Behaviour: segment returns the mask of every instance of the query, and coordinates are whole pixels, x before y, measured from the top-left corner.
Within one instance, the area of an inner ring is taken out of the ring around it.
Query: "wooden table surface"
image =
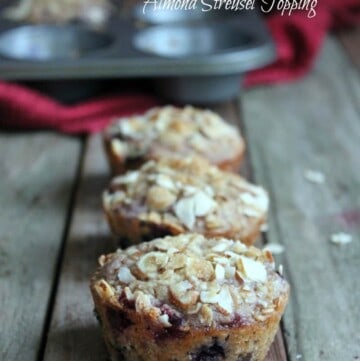
[[[291,285],[291,298],[279,332],[266,361],[302,360],[309,361],[343,361],[360,360],[360,85],[358,68],[359,33],[328,39],[312,73],[301,81],[288,85],[261,87],[244,92],[241,100],[219,105],[214,108],[230,121],[240,126],[248,143],[247,156],[242,173],[268,189],[271,197],[269,230],[259,243],[278,242],[285,246],[285,252],[275,258],[284,265],[285,274]],[[0,283],[0,360],[91,361],[105,360],[106,355],[100,331],[92,311],[93,307],[88,287],[89,277],[95,268],[98,255],[112,250],[108,228],[101,211],[101,193],[109,180],[109,172],[102,150],[99,135],[84,139],[45,132],[31,133],[1,133],[0,138]],[[336,246],[329,241],[330,235],[340,231],[353,235],[353,242],[345,246]],[[312,184],[303,177],[306,169],[320,170],[326,177],[325,184]]]

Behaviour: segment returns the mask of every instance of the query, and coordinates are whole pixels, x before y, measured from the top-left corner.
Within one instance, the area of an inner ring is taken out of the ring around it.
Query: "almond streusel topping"
[[[197,234],[183,234],[178,236],[161,238],[122,250],[118,249],[115,253],[100,257],[99,261],[101,266],[97,272],[94,280],[109,296],[119,302],[125,298],[129,302],[133,302],[136,312],[149,316],[165,327],[172,327],[168,314],[175,314],[184,321],[184,325],[199,326],[213,326],[237,324],[249,324],[259,321],[264,321],[276,311],[281,299],[287,295],[288,286],[285,280],[276,272],[272,254],[268,251],[262,251],[254,247],[248,247],[239,242],[223,238],[213,238],[209,239]]]
[[[163,155],[190,155],[195,153],[206,157],[216,163],[226,160],[243,151],[244,143],[237,128],[227,123],[217,114],[209,110],[202,110],[188,106],[184,108],[178,108],[171,106],[166,106],[159,108],[153,108],[143,115],[121,118],[118,122],[114,122],[106,131],[107,136],[112,137],[111,146],[114,153],[124,157],[134,158],[144,155],[150,155],[157,158]]]
[[[150,161],[146,163],[137,171],[131,171],[121,176],[114,178],[109,189],[103,195],[104,208],[110,212],[125,212],[136,216],[142,220],[162,224],[170,224],[181,232],[188,230],[202,233],[208,231],[219,233],[229,230],[239,233],[248,228],[252,221],[265,220],[269,201],[266,191],[262,188],[251,184],[241,177],[235,174],[223,172],[203,159],[193,157],[182,159],[162,159],[158,161]]]

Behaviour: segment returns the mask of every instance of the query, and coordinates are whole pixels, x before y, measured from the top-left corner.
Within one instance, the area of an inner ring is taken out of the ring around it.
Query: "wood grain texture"
[[[235,101],[230,101],[214,106],[209,106],[209,108],[221,115],[226,121],[235,126],[240,130],[242,136],[246,139],[246,136],[240,109],[238,103]],[[246,149],[244,158],[241,163],[240,174],[247,179],[251,181],[253,180],[252,168],[251,167],[249,155],[249,151],[250,150]]]
[[[236,102],[228,102],[211,108],[217,112],[225,119],[230,123],[236,126],[240,129],[242,135],[247,140],[247,136],[243,117],[240,104]],[[284,344],[283,337],[281,330],[279,330],[273,343],[270,349],[265,361],[286,361],[287,359],[286,352]],[[240,173],[242,176],[255,183],[257,183],[257,179],[255,179],[253,172],[250,156],[250,150],[248,146],[241,166]],[[262,248],[266,242],[266,237],[263,233],[262,237],[255,242],[255,246]]]
[[[103,217],[101,206],[101,193],[108,181],[108,170],[99,137],[91,137],[87,147],[81,181],[68,241],[65,252],[63,266],[50,330],[45,355],[45,361],[70,360],[96,361],[105,359],[106,354],[99,327],[92,312],[93,306],[89,290],[89,277],[95,269],[97,257],[103,253],[112,251],[112,243],[109,237],[109,231]],[[269,353],[267,361],[281,361],[286,360],[281,333],[279,333]],[[234,124],[240,124],[235,103],[219,105],[216,110]],[[245,160],[244,173],[248,174],[247,160]]]
[[[335,40],[328,39],[314,70],[305,80],[289,85],[255,89],[247,92],[243,97],[244,118],[255,179],[270,189],[271,209],[269,241],[285,244],[285,255],[277,258],[284,263],[285,273],[292,287],[290,304],[284,318],[284,329],[288,352],[291,360],[322,361],[357,360],[360,356],[360,336],[359,332],[360,308],[360,290],[358,276],[360,268],[360,185],[359,169],[360,151],[360,84],[358,72]],[[349,232],[355,240],[346,246],[339,247],[329,242],[330,235],[340,231]],[[321,185],[312,184],[303,177],[306,169],[321,170],[326,176],[326,183]]]
[[[80,140],[48,133],[8,134],[3,132],[0,136],[0,202],[1,206],[0,229],[0,316],[1,329],[0,344],[0,359],[10,361],[35,360],[39,351],[57,262],[58,253],[61,247],[67,216],[69,202],[77,169],[80,151]]]
[[[99,137],[92,137],[87,145],[82,174],[77,197],[75,204],[74,213],[64,254],[62,270],[51,324],[44,359],[50,361],[75,361],[106,360],[106,354],[99,326],[93,314],[93,304],[89,289],[89,281],[90,277],[97,267],[97,259],[101,254],[113,251],[109,237],[109,230],[102,213],[101,198],[102,191],[107,185],[109,172],[104,157]]]

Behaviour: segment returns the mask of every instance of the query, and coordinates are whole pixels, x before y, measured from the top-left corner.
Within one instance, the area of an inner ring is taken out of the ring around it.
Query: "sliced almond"
[[[183,309],[188,309],[195,305],[196,304],[199,297],[199,292],[195,291],[189,291],[186,293],[180,294],[176,294],[170,293],[172,297],[171,298],[172,302],[179,307]]]
[[[114,296],[114,290],[103,278],[96,283],[94,287],[96,291],[101,297],[103,299],[108,299]]]
[[[165,226],[168,225],[172,228],[174,232],[179,233],[183,233],[184,231],[185,230],[183,225],[182,225],[177,217],[169,213],[162,213],[162,222]]]
[[[234,261],[235,259],[235,261],[240,258],[240,255],[237,253],[230,251],[225,251],[224,254],[225,255],[230,258],[230,260]]]
[[[174,274],[174,270],[169,268],[169,264],[165,267],[167,267],[165,271],[160,273],[159,276],[161,276],[161,279],[165,281],[169,281],[168,283],[170,284],[174,279],[175,275]]]
[[[158,250],[167,252],[170,246],[169,240],[167,238],[157,239],[155,246]]]
[[[268,210],[269,206],[269,198],[266,192],[261,189],[263,188],[258,188],[262,191],[259,191],[257,195],[257,199],[256,204],[257,202],[257,208],[265,212]]]
[[[202,259],[196,258],[192,259],[187,260],[186,271],[187,276],[192,276],[204,281],[209,281],[213,279],[215,275],[214,273],[214,269],[211,262]]]
[[[128,248],[127,247],[126,254],[132,257],[136,257],[136,256],[140,255],[141,252],[139,250],[136,246],[132,246]]]
[[[139,177],[139,172],[137,171],[130,171],[125,174],[121,176],[117,176],[117,177],[113,179],[112,184],[128,184],[133,183],[137,181]]]
[[[216,202],[208,195],[204,192],[200,191],[200,192],[195,193],[193,197],[194,201],[195,213],[196,216],[204,216],[208,214],[216,205]]]
[[[212,198],[214,197],[215,193],[213,187],[209,186],[211,185],[206,185],[204,188],[204,190],[207,194],[208,195]]]
[[[143,276],[144,277],[153,278],[157,273],[159,269],[165,268],[168,262],[168,257],[165,253],[161,252],[157,252],[155,251],[143,255],[138,261],[136,264],[138,269],[140,270]]]
[[[205,125],[201,128],[203,133],[206,134],[207,137],[211,139],[218,139],[227,127],[221,126],[220,128],[219,125],[219,121],[214,122],[213,119],[211,122],[207,122],[206,127]]]
[[[262,322],[266,320],[267,318],[267,316],[259,314],[255,314],[254,317],[257,321],[261,321]]]
[[[101,267],[102,266],[106,263],[107,258],[106,255],[101,255],[98,259],[98,263]]]
[[[223,314],[228,315],[232,313],[234,308],[234,303],[230,292],[228,287],[223,287],[220,292],[217,304],[218,304],[220,312],[225,313]]]
[[[213,262],[215,262],[221,264],[225,266],[230,265],[230,263],[231,263],[229,258],[220,256],[215,256],[213,257],[212,258]]]
[[[169,176],[162,174],[158,174],[155,179],[155,183],[159,186],[163,188],[167,189],[171,191],[175,191],[177,188],[175,184]]]
[[[178,253],[174,253],[176,254],[173,254],[170,260],[169,265],[171,268],[175,270],[178,269],[185,267],[187,259],[188,258],[184,255],[186,254]]]
[[[125,143],[120,140],[115,138],[111,140],[111,148],[112,152],[116,154],[117,156],[122,157],[126,156],[127,151],[127,147],[126,143]]]
[[[132,138],[136,138],[138,136],[137,132],[138,133],[134,126],[135,124],[136,123],[128,120],[123,119],[119,124],[119,129],[122,135],[128,137]]]
[[[217,281],[223,281],[225,277],[225,268],[219,264],[218,263],[215,267],[215,276]]]
[[[200,152],[205,151],[208,147],[208,143],[207,139],[203,137],[200,133],[194,133],[189,140],[189,145],[196,150]]]
[[[158,317],[159,322],[165,327],[170,327],[172,326],[170,322],[169,321],[169,316],[167,314],[163,314]]]
[[[157,186],[152,186],[148,191],[147,195],[147,199],[146,201],[148,206],[153,209],[156,210],[160,211],[165,209],[171,206],[176,200],[176,195],[172,193],[168,190],[164,188]]]
[[[112,193],[111,195],[108,191],[104,191],[106,192],[103,192],[102,200],[103,206],[105,210],[110,210],[111,208],[112,202],[112,198],[113,200]]]
[[[159,213],[154,211],[151,211],[147,213],[146,212],[147,218],[145,219],[151,222],[156,224],[160,224],[162,219],[160,214]]]
[[[149,160],[151,161],[147,161],[141,168],[142,172],[149,172],[153,169],[155,168],[156,164],[157,163],[153,160]]]
[[[238,267],[240,272],[244,273],[245,277],[253,281],[260,282],[265,282],[267,278],[267,272],[265,266],[261,263],[250,258],[243,256],[241,256],[241,257],[237,264]]]
[[[270,314],[274,312],[274,308],[270,307],[269,308],[265,308],[261,311],[263,315],[264,314]]]
[[[134,300],[134,295],[129,287],[125,287],[124,289],[124,293],[127,300],[131,301]]]
[[[238,271],[235,272],[235,276],[236,280],[240,283],[239,284],[243,285],[244,283],[243,273],[242,273]]]
[[[235,242],[232,248],[233,251],[240,254],[246,252],[247,250],[247,248],[243,243],[239,242]]]
[[[111,194],[107,192],[104,192],[103,199],[103,204],[105,209],[111,209],[113,205],[116,205],[125,201],[126,200],[126,196],[125,192],[119,190]]]
[[[170,289],[170,294],[172,302],[182,308],[187,309],[196,304],[199,294],[197,291],[191,290],[193,286],[190,282],[186,281],[186,280],[170,286],[169,291]]]
[[[117,275],[120,282],[126,283],[128,284],[136,280],[136,279],[131,273],[129,268],[127,267],[120,267]]]
[[[183,185],[182,187],[184,196],[191,196],[198,192],[198,188],[195,187],[190,185]]]
[[[151,301],[149,296],[140,291],[136,294],[135,305],[136,312],[145,312],[149,310],[152,306]]]
[[[196,255],[200,257],[202,257],[203,253],[203,243],[202,243],[204,238],[203,235],[198,234],[194,234],[191,236],[191,240],[187,245],[187,250]]]
[[[252,217],[256,218],[261,216],[262,214],[262,212],[256,209],[252,208],[242,208],[241,206],[240,211],[246,216],[252,218]]]
[[[223,252],[229,248],[233,243],[234,242],[229,241],[221,240],[214,247],[213,246],[211,250],[215,252]]]
[[[176,203],[174,207],[174,211],[176,215],[183,224],[190,230],[194,228],[196,218],[195,215],[195,206],[193,198],[184,198],[182,199],[181,199]]]
[[[244,204],[254,209],[262,212],[266,212],[268,209],[269,204],[269,200],[267,195],[264,191],[260,192],[260,191],[255,195],[247,192],[245,193],[240,194],[240,198]]]
[[[211,308],[207,305],[206,304],[202,306],[200,312],[200,318],[201,322],[210,327],[213,321],[213,312]]]
[[[221,225],[221,223],[218,217],[217,217],[213,214],[211,213],[207,215],[205,219],[205,224],[208,229],[215,229],[220,227]]]
[[[236,268],[233,266],[229,266],[229,265],[225,267],[225,277],[228,279],[233,279],[235,276]]]
[[[219,294],[216,292],[212,290],[208,291],[202,291],[200,294],[200,300],[204,303],[214,304],[218,303],[219,298]]]
[[[265,258],[268,262],[273,263],[274,261],[272,254],[269,250],[265,250],[264,252]]]

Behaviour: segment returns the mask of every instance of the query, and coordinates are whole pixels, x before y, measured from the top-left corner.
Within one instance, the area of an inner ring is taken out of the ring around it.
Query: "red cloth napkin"
[[[276,62],[266,67],[248,73],[245,79],[245,86],[249,87],[262,84],[271,84],[288,82],[296,79],[308,73],[311,68],[324,40],[327,33],[332,29],[336,29],[349,26],[355,26],[360,24],[360,0],[319,0],[316,9],[316,16],[312,18],[307,17],[308,11],[304,10],[291,13],[289,17],[285,11],[283,17],[280,12],[274,13],[267,18],[267,24],[275,42],[277,53],[277,58]]]
[[[4,82],[0,82],[0,128],[39,129],[51,129],[67,133],[89,133],[102,130],[112,118],[144,111],[158,103],[155,99],[148,96],[131,94],[114,96],[98,99],[72,106],[63,105],[35,91],[19,85]],[[291,81],[307,73],[311,68],[327,33],[330,29],[349,25],[360,24],[360,0],[319,0],[316,8],[317,16],[309,20],[305,11],[292,12],[291,16],[274,13],[267,18],[267,23],[275,41],[277,50],[277,61],[273,64],[264,68],[251,72],[246,76],[245,85],[249,87],[260,84],[270,84]]]
[[[105,97],[89,101],[76,105],[70,106],[61,104],[50,98],[26,87],[10,83],[0,82],[0,128],[39,129],[50,129],[72,134],[85,133],[92,133],[100,131],[116,116],[124,116],[136,113],[142,113],[159,102],[156,99],[150,96],[135,94],[121,95]]]

